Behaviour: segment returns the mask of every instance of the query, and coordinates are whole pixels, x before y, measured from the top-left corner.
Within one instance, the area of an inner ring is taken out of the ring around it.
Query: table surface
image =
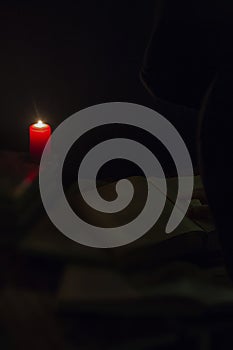
[[[130,250],[105,250],[83,247],[71,241],[60,233],[49,229],[49,222],[45,214],[28,227],[13,231],[1,229],[0,248],[0,273],[1,277],[0,300],[0,321],[6,331],[4,339],[0,337],[0,343],[11,344],[13,350],[18,347],[14,344],[24,344],[23,349],[50,349],[73,349],[78,347],[82,349],[116,349],[117,345],[122,349],[141,349],[163,345],[170,349],[172,345],[182,348],[183,344],[193,344],[193,339],[199,344],[216,336],[215,342],[220,344],[221,338],[227,339],[229,344],[233,344],[230,330],[233,325],[233,293],[232,284],[225,270],[216,232],[206,233],[202,232],[179,235],[163,242],[158,242],[143,255],[130,254]]]

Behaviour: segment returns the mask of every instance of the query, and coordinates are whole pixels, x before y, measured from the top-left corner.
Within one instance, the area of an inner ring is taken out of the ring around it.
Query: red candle
[[[51,135],[51,129],[50,125],[43,123],[40,119],[37,123],[30,125],[29,129],[30,139],[30,154],[32,159],[36,161],[40,161],[44,148]]]

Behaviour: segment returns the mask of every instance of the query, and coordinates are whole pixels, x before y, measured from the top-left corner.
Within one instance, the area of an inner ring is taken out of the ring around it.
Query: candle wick
[[[35,125],[36,127],[40,127],[39,128],[44,126],[45,125],[40,119]]]

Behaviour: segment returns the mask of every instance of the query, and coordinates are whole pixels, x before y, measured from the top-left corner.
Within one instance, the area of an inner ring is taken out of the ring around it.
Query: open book
[[[217,294],[215,285],[208,285],[205,275],[206,285],[202,284],[203,276],[200,268],[191,262],[200,263],[201,257],[206,258],[219,249],[215,234],[212,230],[214,225],[210,222],[194,222],[185,216],[180,225],[170,234],[165,234],[165,228],[174,204],[177,189],[177,178],[167,179],[168,191],[166,205],[158,221],[144,236],[132,243],[118,248],[108,249],[100,249],[83,246],[69,239],[56,229],[46,215],[21,241],[20,248],[24,253],[57,259],[66,264],[57,297],[58,306],[60,311],[69,313],[74,312],[107,313],[131,316],[136,315],[169,315],[173,312],[181,317],[201,312],[206,308],[221,304],[233,304],[232,294],[228,287],[220,288]],[[145,197],[145,178],[135,177],[130,179],[137,191],[134,203],[121,217],[113,215],[106,218],[102,225],[108,227],[119,224],[137,215],[142,206],[142,201]],[[73,209],[80,212],[83,218],[90,219],[90,214],[77,193],[75,184],[68,193],[69,201]],[[115,184],[108,184],[101,187],[101,195],[106,199],[113,198]],[[90,220],[101,223],[101,217],[96,213]],[[195,188],[200,188],[202,185],[199,177],[195,177]],[[152,177],[149,181],[156,187],[159,180]],[[189,304],[188,308],[183,307],[184,298]],[[223,291],[227,297],[221,300]],[[179,275],[188,277],[180,280]],[[178,276],[177,282],[172,281]],[[190,277],[195,279],[190,281]]]
[[[206,311],[215,310],[219,312],[232,314],[233,306],[233,301],[232,284],[224,268],[214,268],[204,271],[197,266],[190,264],[173,264],[149,271],[135,269],[129,273],[108,268],[102,268],[86,266],[70,265],[65,269],[57,298],[59,308],[62,312],[69,313],[74,313],[79,312],[94,314],[111,314],[129,317],[142,317],[149,316],[165,318],[172,317],[175,322],[183,318],[187,321],[187,316],[198,317],[204,316]],[[219,283],[219,276],[222,280],[222,284]]]
[[[174,204],[174,196],[176,195],[177,179],[172,178],[167,180],[168,190],[168,195],[165,207],[157,223],[143,236],[132,243],[118,248],[106,249],[97,249],[84,246],[69,239],[56,229],[47,216],[43,217],[21,241],[20,248],[25,252],[32,254],[47,255],[66,260],[71,261],[93,262],[102,264],[109,263],[126,265],[148,263],[152,261],[161,261],[170,257],[191,256],[197,253],[205,254],[206,244],[206,234],[214,229],[213,222],[195,222],[185,216],[179,226],[170,234],[165,234],[165,228]],[[105,217],[96,212],[92,212],[91,216],[87,207],[83,204],[83,200],[77,193],[76,189],[77,183],[72,187],[67,195],[72,208],[78,213],[80,212],[83,218],[105,227],[121,226],[123,224],[138,215],[142,207],[142,199],[145,198],[145,179],[140,177],[133,177],[129,179],[137,190],[137,194],[133,200],[133,204],[129,206],[128,210],[122,212],[122,216],[114,214]],[[105,199],[111,199],[115,184],[108,184],[101,187],[101,192]],[[201,186],[200,177],[195,177],[195,186],[196,188]],[[157,179],[152,178],[148,180],[156,187]]]

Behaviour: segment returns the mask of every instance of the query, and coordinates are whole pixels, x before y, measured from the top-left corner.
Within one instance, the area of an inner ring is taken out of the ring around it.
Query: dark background
[[[209,74],[216,71],[219,55],[221,64],[232,62],[232,30],[221,28],[228,22],[232,28],[233,8],[228,0],[164,1],[168,6],[156,52],[149,67],[148,76],[156,68],[155,83],[159,97],[168,97],[181,105],[166,104],[149,95],[139,78],[144,55],[153,26],[159,0],[135,1],[88,0],[58,3],[38,1],[0,1],[0,119],[0,149],[28,151],[28,126],[40,118],[49,123],[54,128],[73,113],[95,104],[113,101],[128,101],[149,106],[160,112],[175,124],[190,149],[195,148],[197,112],[186,103],[184,96],[202,98],[209,81]],[[132,349],[141,345],[136,339],[155,337],[158,349],[209,349],[232,348],[232,299],[227,303],[229,281],[223,262],[221,250],[217,237],[221,238],[224,248],[225,259],[233,276],[231,220],[232,214],[232,170],[229,171],[232,161],[232,130],[229,126],[232,116],[232,65],[229,85],[228,69],[224,68],[205,110],[204,147],[205,180],[208,196],[218,228],[218,233],[184,235],[152,247],[147,257],[142,254],[133,269],[122,261],[114,267],[133,283],[135,274],[135,286],[151,287],[154,283],[159,287],[175,286],[174,303],[165,296],[155,306],[155,315],[135,317],[135,310],[126,317],[104,317],[97,313],[96,318],[91,313],[71,314],[69,309],[60,315],[54,305],[64,273],[73,261],[72,254],[65,256],[66,244],[61,240],[61,253],[57,255],[51,247],[34,255],[33,251],[23,252],[17,245],[24,236],[19,229],[16,237],[1,230],[1,240],[14,241],[7,246],[2,245],[0,259],[3,291],[0,296],[0,324],[6,324],[7,333],[0,328],[0,343],[4,342],[5,332],[18,349],[51,349],[51,338],[55,339],[56,349],[63,348],[60,338],[62,327],[68,341],[76,348],[81,344],[90,345],[89,349],[106,349],[115,343],[133,341]],[[83,146],[90,148],[104,136],[114,137],[117,133],[110,127],[90,137],[88,143],[83,140],[73,152],[80,159],[85,153]],[[132,127],[127,130],[118,129],[124,137],[129,134],[139,141],[143,141],[155,151],[157,146],[149,137]],[[95,276],[96,260],[91,261],[84,251],[76,260],[87,269],[86,280],[91,280]],[[201,290],[205,299],[210,284],[210,295],[216,287],[216,303],[203,303],[203,313],[199,311],[194,289],[200,284],[204,289],[197,288],[197,298],[202,304]],[[184,283],[184,291],[193,289],[194,301],[177,296],[176,281]],[[71,181],[70,174],[76,179],[77,163],[67,157],[67,182]],[[47,236],[46,223],[41,225],[39,234]],[[43,296],[48,293],[52,300],[44,305]],[[57,237],[59,250],[59,238],[56,232],[51,241],[55,247]],[[7,226],[15,225],[14,220],[6,218]],[[119,167],[114,166],[112,171],[120,175]],[[225,129],[228,136],[229,146],[225,141]],[[54,320],[58,321],[59,326],[52,327]],[[154,65],[154,57],[161,65]],[[29,233],[33,233],[34,227],[29,227]],[[202,91],[196,95],[201,83]],[[150,306],[146,299],[145,310]],[[192,19],[194,26],[188,27]],[[216,124],[211,123],[214,115]],[[13,289],[10,294],[6,287]],[[3,348],[8,348],[8,340]],[[158,85],[158,72],[161,80]],[[34,201],[29,204],[34,208]]]
[[[141,1],[135,2],[128,0],[114,2],[105,0],[97,1],[72,1],[57,3],[48,3],[36,1],[1,1],[0,22],[0,40],[1,44],[0,67],[0,116],[1,120],[0,137],[0,149],[28,150],[28,125],[39,118],[50,123],[54,129],[62,120],[81,109],[99,103],[113,101],[126,101],[153,106],[153,101],[140,81],[139,75],[144,53],[153,25],[156,1]]]

